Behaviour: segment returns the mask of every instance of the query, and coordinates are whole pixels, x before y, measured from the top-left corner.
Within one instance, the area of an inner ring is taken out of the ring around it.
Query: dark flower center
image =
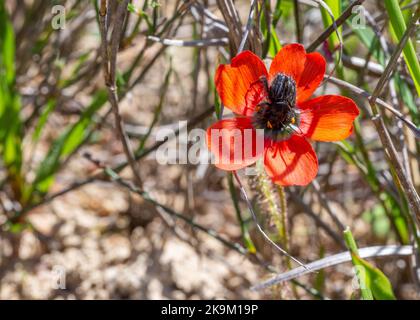
[[[263,77],[260,80],[264,86],[267,94],[265,99],[257,106],[253,118],[254,126],[258,129],[264,129],[264,133],[266,137],[276,141],[287,139],[298,127],[300,118],[298,109],[296,107],[296,84],[293,78],[282,73],[278,73],[271,82],[271,84],[268,84],[267,78]]]

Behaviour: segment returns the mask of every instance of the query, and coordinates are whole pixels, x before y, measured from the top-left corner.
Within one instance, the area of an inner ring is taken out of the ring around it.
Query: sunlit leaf
[[[357,245],[350,230],[346,229],[344,232],[344,238],[351,254],[352,262],[355,268],[356,276],[357,276],[362,297],[365,300],[395,300],[395,296],[393,292],[391,284],[388,278],[384,275],[382,271],[375,267],[359,256]]]

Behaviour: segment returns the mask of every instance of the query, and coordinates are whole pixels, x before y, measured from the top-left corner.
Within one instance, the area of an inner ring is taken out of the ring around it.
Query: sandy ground
[[[7,270],[1,284],[0,299],[42,299],[51,298],[104,299],[203,299],[259,298],[258,294],[249,290],[249,286],[257,280],[258,269],[238,253],[226,250],[221,244],[210,237],[196,234],[196,238],[200,243],[198,251],[185,242],[176,237],[163,223],[161,219],[154,219],[145,226],[130,226],[127,218],[128,196],[126,192],[106,184],[93,184],[60,199],[31,213],[30,219],[42,236],[42,242],[29,231],[24,232],[21,244],[20,260],[11,270]],[[3,241],[3,249],[7,251],[7,242]],[[91,195],[95,195],[96,201],[91,201]]]

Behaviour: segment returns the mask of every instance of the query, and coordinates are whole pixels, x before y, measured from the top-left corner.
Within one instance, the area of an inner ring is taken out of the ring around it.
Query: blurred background
[[[272,240],[302,262],[309,263],[347,250],[350,241],[342,232],[348,226],[359,248],[374,246],[405,246],[406,253],[371,259],[364,267],[373,283],[383,284],[384,288],[370,287],[375,298],[419,299],[417,260],[420,210],[417,193],[420,187],[419,160],[419,108],[420,70],[418,58],[420,35],[418,26],[419,2],[407,0],[325,1],[297,0],[131,0],[86,1],[0,0],[0,299],[358,299],[364,297],[353,268],[367,261],[356,259],[257,291],[250,288],[298,265],[278,252],[258,231],[239,187],[232,175],[207,164],[161,164],[156,161],[156,151],[160,145],[157,134],[161,128],[178,129],[179,121],[188,121],[188,130],[207,127],[216,120],[221,108],[213,80],[215,70],[220,63],[228,63],[245,39],[245,48],[255,52],[268,63],[284,44],[301,42],[308,51],[317,51],[324,55],[334,81],[325,81],[315,94],[342,94],[355,100],[361,111],[350,139],[336,143],[313,143],[320,163],[316,181],[305,187],[280,188],[272,184],[257,163],[255,176],[239,175],[261,226]],[[383,103],[369,103],[367,97],[379,88],[377,95]],[[382,77],[388,64],[393,66],[390,76]],[[403,53],[391,64],[393,54],[401,49]],[[381,117],[382,125],[374,125],[373,116]],[[178,149],[176,142],[166,142],[170,149]],[[391,144],[395,153],[385,151]],[[330,27],[337,20],[338,30]]]

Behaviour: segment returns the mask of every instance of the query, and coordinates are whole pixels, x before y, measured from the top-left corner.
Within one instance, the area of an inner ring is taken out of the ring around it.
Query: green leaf
[[[326,282],[326,278],[325,269],[320,269],[316,274],[314,282],[314,288],[321,293],[323,293],[325,288]],[[322,244],[319,250],[319,259],[321,259],[325,257],[325,248]]]
[[[215,114],[218,119],[221,118],[221,103],[215,84],[214,86],[214,81],[211,81],[210,79],[209,84],[210,90],[212,90],[214,97]]]
[[[376,61],[381,64],[384,65],[385,61],[385,55],[380,45],[378,38],[375,34],[375,33],[370,26],[366,26],[366,28],[360,29],[362,28],[357,28],[353,29],[353,31],[366,47],[366,48],[371,49],[372,54]],[[347,20],[347,24],[351,27],[351,23]]]
[[[48,100],[46,105],[42,112],[34,131],[32,138],[34,142],[38,141],[42,132],[42,130],[44,127],[47,121],[50,114],[52,113],[56,106],[56,101],[55,99],[51,99],[49,100]]]
[[[347,228],[344,232],[344,239],[350,251],[352,262],[356,270],[356,275],[358,279],[363,300],[396,300],[395,296],[393,292],[391,284],[389,280],[381,270],[375,267],[365,260],[360,257],[358,253],[358,249],[356,243],[350,230]]]
[[[15,75],[15,40],[13,28],[8,15],[5,8],[3,0],[0,4],[0,62],[2,79],[4,76],[6,81],[7,85],[11,85],[14,83]]]
[[[402,12],[399,5],[398,0],[386,0],[384,1],[387,12],[389,16],[391,25],[396,37],[400,42],[407,28]],[[420,95],[420,64],[412,41],[409,39],[403,49],[403,56],[414,82],[418,95]],[[418,8],[416,14],[417,20],[420,13]]]
[[[151,3],[151,7],[153,8],[157,8],[162,6],[161,5],[158,1],[152,1]]]
[[[341,14],[342,8],[341,4],[341,0],[324,0],[325,4],[331,9],[331,12],[335,19],[337,19]],[[323,7],[321,7],[321,11],[323,22],[325,27],[328,27],[333,24],[333,20],[331,16],[327,10]],[[338,37],[336,32],[333,32],[329,38],[329,46],[331,51],[333,51],[340,45],[340,41]],[[338,32],[341,36],[342,31],[342,27],[338,27]]]
[[[275,9],[274,15],[273,22],[277,23],[279,21],[280,17],[287,18],[288,18],[293,15],[293,11],[294,7],[293,1],[289,1],[279,0],[278,1],[280,4],[277,3]],[[288,19],[283,19],[286,20]]]
[[[402,80],[398,73],[394,77],[396,85],[397,90],[399,93],[405,105],[408,108],[413,120],[414,124],[418,126],[420,123],[420,110],[417,106],[414,98],[413,95],[414,92],[412,92],[409,86],[406,82]]]
[[[79,56],[73,68],[70,72],[70,76],[66,79],[59,79],[58,86],[61,88],[65,88],[73,84],[79,79],[80,75],[80,73],[82,69],[89,57],[91,53],[92,52],[88,51]],[[58,60],[55,63],[59,65],[59,69],[62,70],[63,69],[64,61]]]
[[[129,12],[133,13],[137,13],[137,8],[132,3],[128,3],[128,4],[127,8]]]
[[[15,39],[13,27],[5,8],[3,0],[0,4],[0,152],[2,152],[3,162],[7,171],[7,176],[12,186],[16,199],[20,201],[24,186],[21,169],[22,165],[22,123],[20,117],[21,103],[19,94],[16,90],[15,83]]]
[[[160,97],[159,102],[155,109],[152,121],[146,133],[142,138],[139,144],[139,146],[136,152],[136,154],[138,154],[142,152],[150,135],[151,134],[154,127],[158,121],[162,111],[164,103],[168,90],[170,82],[170,78],[173,71],[172,64],[172,60],[170,63],[170,67],[167,73],[166,74],[165,79],[160,91]]]
[[[376,205],[370,210],[365,211],[362,215],[363,219],[372,225],[373,231],[376,236],[380,238],[385,239],[391,230],[390,227],[390,222],[382,205]]]
[[[265,13],[271,11],[271,8],[269,2],[265,2],[264,6],[265,6],[264,11],[261,7],[262,12],[261,15],[261,31],[263,35],[264,40],[262,57],[265,58],[268,52],[271,57],[273,57],[276,55],[281,48],[281,45],[276,32],[276,27],[277,23],[275,17],[273,17],[273,21],[269,24]],[[280,7],[276,7],[275,11],[279,10],[278,14],[282,14],[281,13]],[[279,6],[280,0],[276,5]]]
[[[325,4],[328,6],[331,11],[331,15],[325,8],[321,6],[321,12],[324,25],[325,29],[330,26],[333,25],[333,20],[332,15],[335,21],[342,13],[342,0],[324,0]],[[336,49],[340,46],[340,39],[342,39],[342,26],[337,28],[338,30],[333,32],[328,39],[329,50],[334,53]],[[339,58],[339,54],[337,52],[334,56],[336,66],[337,74],[339,78],[345,80],[343,66]],[[343,89],[341,89],[342,94],[345,95],[348,93]]]
[[[128,4],[127,10],[131,13],[133,13],[137,15],[143,19],[145,19],[146,22],[148,26],[148,34],[153,34],[154,28],[153,24],[150,19],[147,13],[144,11],[147,6],[146,3],[148,2],[146,1],[145,5],[143,8],[143,10],[138,8],[134,5],[131,3]],[[156,9],[160,7],[160,5],[153,2],[152,4],[152,8]]]
[[[7,225],[8,229],[7,230],[13,234],[19,234],[26,230],[29,226],[29,225],[25,223],[10,223]]]
[[[403,244],[409,244],[409,232],[407,223],[401,208],[399,204],[391,197],[386,194],[386,196],[384,200],[385,205],[389,208],[389,210],[391,218],[394,222],[395,227],[400,237]]]
[[[366,275],[366,284],[369,288],[373,295],[374,299],[379,300],[396,300],[390,281],[381,270],[375,267],[369,263],[365,260],[361,258],[356,254],[352,253],[352,260],[354,264],[364,268]]]
[[[41,163],[37,171],[35,180],[33,184],[33,189],[42,193],[46,193],[53,182],[55,173],[59,168],[62,160],[80,146],[88,135],[89,130],[93,123],[93,115],[104,105],[107,100],[107,95],[105,91],[101,89],[95,96],[91,104],[82,114],[78,121],[73,125],[67,128],[62,135],[55,140],[45,158]]]
[[[275,4],[272,20],[272,27],[275,29],[279,20],[280,20],[281,16],[283,12],[281,5],[282,1],[281,0],[277,0],[276,5]],[[289,9],[290,12],[292,8],[290,4]]]
[[[250,236],[249,232],[248,227],[244,220],[240,209],[239,202],[236,190],[234,186],[232,174],[228,174],[228,181],[229,189],[232,200],[238,221],[240,225],[242,236],[242,237],[244,244],[248,250],[249,253],[254,254],[257,252],[254,244]]]
[[[270,56],[275,57],[282,47],[277,35],[275,29],[272,29],[270,33],[270,36],[269,49],[268,49]]]

